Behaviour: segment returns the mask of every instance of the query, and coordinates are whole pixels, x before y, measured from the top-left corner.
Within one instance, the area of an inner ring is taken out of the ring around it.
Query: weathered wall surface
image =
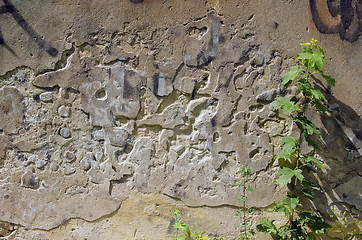
[[[315,117],[324,131],[325,145],[318,154],[326,162],[323,174],[317,179],[324,188],[315,207],[322,212],[335,207],[357,214],[362,212],[361,123],[362,46],[361,41],[362,1],[332,1],[320,0],[300,1],[179,0],[45,1],[2,0],[0,5],[0,235],[5,239],[163,239],[172,233],[170,209],[183,208],[190,223],[198,222],[199,227],[217,236],[222,234],[232,240],[236,235],[234,211],[239,204],[237,197],[240,190],[232,186],[237,179],[238,166],[243,163],[251,167],[255,181],[255,190],[248,198],[248,204],[256,208],[252,221],[257,224],[257,218],[268,215],[270,206],[284,194],[272,181],[277,170],[273,160],[278,139],[289,133],[292,127],[290,120],[272,109],[269,103],[280,93],[280,83],[299,48],[298,44],[315,37],[325,48],[329,65],[325,71],[336,78],[337,83],[334,89],[316,82],[326,92],[336,114],[336,120]]]

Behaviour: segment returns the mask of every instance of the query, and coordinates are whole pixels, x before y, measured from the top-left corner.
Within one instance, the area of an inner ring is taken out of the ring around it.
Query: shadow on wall
[[[313,21],[316,27],[320,33],[331,34],[335,34],[339,33],[340,38],[347,41],[352,42],[356,42],[361,35],[362,31],[362,0],[309,0],[310,4],[310,8],[312,16]]]
[[[3,0],[3,1],[5,5],[1,6],[0,7],[0,15],[3,14],[7,14],[7,13],[11,14],[14,19],[18,24],[21,28],[23,28],[26,32],[36,43],[39,47],[40,48],[45,50],[50,56],[54,57],[58,55],[58,51],[57,49],[52,47],[50,43],[46,42],[29,24],[24,18],[18,10],[11,2],[10,0]],[[0,46],[2,45],[3,46],[14,55],[16,56],[16,54],[13,49],[9,46],[6,43],[2,33],[1,26],[0,27]]]
[[[362,176],[360,176],[362,169],[361,163],[362,157],[360,152],[362,145],[362,120],[356,112],[352,108],[335,98],[330,94],[326,95],[333,112],[334,112],[335,118],[330,117],[322,114],[320,120],[323,127],[320,129],[324,143],[320,148],[318,153],[325,163],[323,173],[318,174],[318,179],[311,174],[310,177],[313,182],[321,184],[323,192],[315,191],[314,201],[313,203],[316,211],[328,218],[333,228],[342,231],[335,236],[349,235],[356,234],[356,237],[362,231],[361,226],[358,222],[362,213]],[[320,90],[329,93],[328,89],[324,87],[318,79],[315,79],[318,85]]]

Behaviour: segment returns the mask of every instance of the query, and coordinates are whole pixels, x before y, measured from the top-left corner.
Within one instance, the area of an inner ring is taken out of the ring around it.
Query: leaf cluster
[[[301,198],[305,198],[313,200],[313,195],[312,190],[320,190],[320,187],[307,179],[306,172],[311,171],[315,172],[323,167],[323,162],[312,155],[308,155],[302,154],[301,147],[303,140],[309,146],[317,149],[317,144],[312,138],[313,135],[320,139],[321,135],[319,128],[305,116],[306,109],[310,106],[313,107],[322,114],[329,113],[333,113],[329,110],[327,99],[320,90],[313,87],[311,80],[312,76],[315,77],[317,74],[326,80],[327,84],[335,86],[335,80],[323,72],[323,64],[326,63],[324,50],[320,45],[316,44],[316,40],[312,39],[309,43],[301,43],[302,49],[295,61],[295,65],[291,67],[281,84],[281,90],[294,82],[299,87],[302,97],[294,96],[290,97],[281,97],[272,102],[271,105],[275,110],[280,109],[286,114],[289,115],[300,130],[299,138],[294,138],[290,136],[283,136],[279,142],[281,146],[281,152],[274,158],[279,161],[280,168],[278,172],[279,178],[273,182],[289,189],[288,194],[284,197],[282,202],[275,202],[274,212],[283,212],[289,219],[288,223],[280,227],[276,227],[272,220],[266,219],[260,220],[260,224],[255,228],[260,232],[270,234],[277,239],[312,239],[312,234],[324,233],[326,228],[330,227],[323,218],[312,213],[300,210],[301,204]]]

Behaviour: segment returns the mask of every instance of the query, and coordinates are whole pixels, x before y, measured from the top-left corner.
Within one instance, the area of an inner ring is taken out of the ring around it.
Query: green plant
[[[339,209],[337,213],[336,210],[337,209],[333,209],[334,214],[332,214],[327,211],[329,213],[330,217],[330,218],[335,221],[331,224],[332,226],[332,231],[340,234],[343,240],[351,240],[355,237],[362,237],[362,230],[361,232],[360,227],[362,224],[362,220],[358,220],[359,215],[356,219],[349,219],[346,215],[347,212],[345,211],[342,213]]]
[[[183,213],[179,210],[177,209],[172,212],[175,217],[176,221],[176,222],[173,226],[176,230],[175,237],[173,238],[168,239],[170,240],[180,240],[191,239],[191,232],[188,226],[182,222],[182,218],[180,217],[182,214]],[[181,230],[182,234],[179,235],[179,230]]]
[[[286,86],[294,82],[300,88],[300,94],[289,97],[281,97],[270,103],[274,109],[282,109],[284,113],[290,116],[294,124],[298,127],[297,138],[290,136],[283,136],[279,142],[281,145],[281,153],[275,156],[280,168],[278,172],[279,178],[274,182],[284,187],[288,185],[288,192],[281,202],[275,202],[274,211],[283,213],[288,217],[288,221],[284,226],[277,227],[271,219],[262,219],[256,229],[260,232],[271,234],[274,239],[313,239],[314,234],[324,233],[329,226],[322,217],[317,215],[311,211],[302,211],[301,199],[305,198],[313,200],[313,196],[312,189],[321,191],[320,187],[312,182],[306,177],[306,173],[311,171],[315,172],[323,167],[323,162],[315,157],[312,153],[306,154],[302,152],[302,144],[306,143],[310,148],[317,149],[317,144],[313,137],[321,138],[321,134],[318,127],[307,118],[306,114],[306,110],[312,107],[323,114],[329,113],[333,115],[329,109],[327,100],[321,91],[312,86],[311,78],[318,74],[326,80],[328,84],[335,86],[335,79],[323,73],[323,64],[326,63],[325,58],[325,53],[322,47],[316,44],[316,40],[312,39],[311,42],[301,44],[302,49],[295,61],[295,65],[291,67],[281,85],[281,90]]]
[[[176,230],[175,237],[167,240],[223,240],[227,239],[223,237],[214,237],[210,238],[204,231],[202,232],[196,232],[192,233],[189,227],[183,222],[181,217],[182,213],[180,210],[177,209],[172,212],[175,217],[176,222],[173,226]]]
[[[250,167],[242,165],[241,165],[240,169],[238,173],[241,177],[241,179],[239,183],[234,184],[234,186],[240,187],[242,190],[242,195],[238,196],[238,200],[242,202],[242,208],[238,209],[235,216],[239,216],[241,219],[239,235],[238,239],[243,239],[250,240],[255,239],[251,236],[255,235],[255,231],[250,226],[249,222],[246,215],[250,215],[253,211],[253,207],[248,207],[246,206],[247,194],[248,190],[250,192],[254,190],[250,185],[253,181],[251,177],[251,172]]]

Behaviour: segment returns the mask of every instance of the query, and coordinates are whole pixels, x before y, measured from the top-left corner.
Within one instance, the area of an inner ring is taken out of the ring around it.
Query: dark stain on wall
[[[124,82],[123,97],[123,98],[128,99],[137,99],[138,95],[138,94],[128,81],[127,79],[132,79],[132,77],[136,74],[132,71],[126,71]]]
[[[54,48],[41,37],[29,24],[24,18],[18,10],[10,1],[11,0],[3,0],[3,1],[5,5],[0,7],[0,14],[4,14],[8,13],[11,14],[14,19],[18,24],[21,28],[23,28],[26,32],[36,43],[40,48],[45,50],[50,56],[54,57],[58,55],[58,49]],[[7,45],[5,41],[0,27],[0,45],[1,45],[8,49],[12,54],[16,55],[16,53]]]
[[[159,79],[159,74],[155,74],[154,76],[153,74],[153,91],[154,95],[158,95]]]
[[[355,0],[357,1],[349,0],[309,0],[312,17],[314,23],[319,32],[327,34],[336,34],[338,33],[341,39],[346,41],[353,42],[357,41],[361,35],[362,31],[362,0]]]
[[[143,3],[144,0],[130,0],[130,2],[135,4],[142,3]]]

